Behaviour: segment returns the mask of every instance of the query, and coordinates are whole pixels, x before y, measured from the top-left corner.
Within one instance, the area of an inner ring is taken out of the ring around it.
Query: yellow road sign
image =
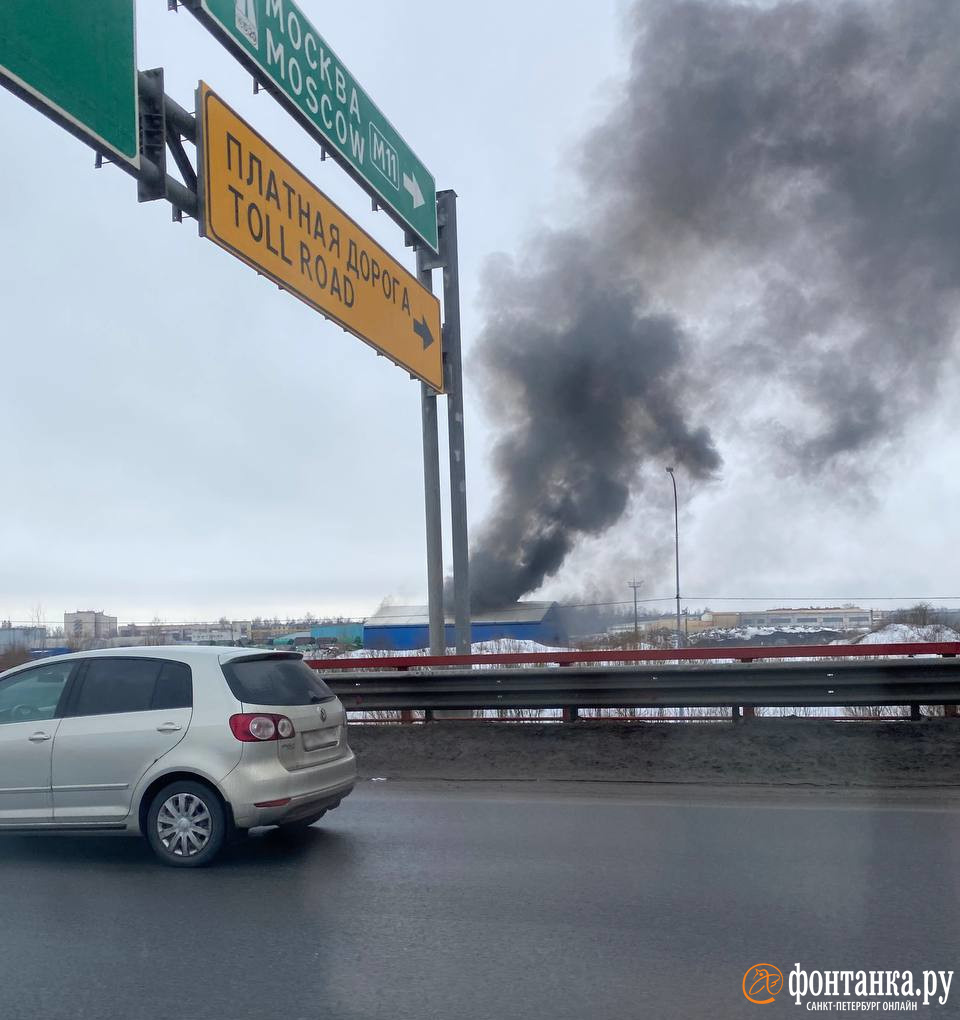
[[[338,207],[202,82],[197,96],[202,158],[200,189],[200,232],[439,391],[443,388],[440,309],[438,300]]]

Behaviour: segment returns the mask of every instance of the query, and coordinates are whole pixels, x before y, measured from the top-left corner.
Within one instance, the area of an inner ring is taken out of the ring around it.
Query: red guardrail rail
[[[565,665],[614,662],[622,663],[721,660],[749,662],[771,659],[830,658],[862,658],[866,657],[936,655],[952,658],[960,655],[960,642],[919,642],[911,643],[847,645],[755,646],[672,649],[564,651],[520,653],[492,653],[465,655],[425,656],[397,656],[318,659],[307,660],[307,665],[319,671],[383,669],[399,671],[432,667],[451,668],[478,665]]]

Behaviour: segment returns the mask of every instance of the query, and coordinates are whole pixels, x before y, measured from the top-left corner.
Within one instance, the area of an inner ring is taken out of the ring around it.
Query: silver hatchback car
[[[75,653],[28,664],[0,673],[0,830],[120,830],[145,836],[161,861],[178,867],[209,864],[230,836],[256,826],[277,825],[286,830],[306,829],[351,792],[356,778],[356,761],[347,741],[346,715],[338,699],[297,653],[256,652],[245,648],[173,647],[115,649]]]

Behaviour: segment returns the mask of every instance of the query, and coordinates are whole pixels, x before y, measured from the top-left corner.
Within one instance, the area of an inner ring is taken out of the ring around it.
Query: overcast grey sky
[[[193,221],[175,226],[166,203],[138,206],[134,182],[113,167],[94,172],[92,152],[4,90],[0,89],[2,381],[0,415],[6,497],[0,510],[0,616],[22,621],[41,603],[52,620],[65,610],[95,607],[132,620],[371,612],[385,596],[420,602],[425,594],[419,388],[405,373],[198,236]],[[301,0],[314,23],[445,187],[459,193],[470,515],[475,526],[490,509],[494,490],[488,455],[497,431],[481,407],[470,350],[483,325],[479,279],[487,257],[501,251],[523,259],[526,241],[542,227],[562,228],[578,220],[582,185],[575,172],[582,140],[615,103],[631,57],[626,1],[404,5],[368,0],[361,6]],[[938,373],[948,384],[870,461],[870,484],[849,490],[841,477],[804,479],[759,456],[750,429],[765,427],[763,415],[715,434],[725,465],[718,480],[694,486],[680,473],[684,590],[719,607],[722,596],[815,597],[953,595],[960,563],[952,528],[960,486],[954,365],[946,363]],[[316,146],[267,95],[253,96],[250,79],[189,13],[167,14],[165,0],[138,0],[138,65],[165,67],[167,93],[188,107],[201,77],[411,269],[400,232],[332,162],[320,163]],[[672,493],[661,465],[650,466],[645,498],[605,535],[582,543],[544,591],[545,596],[630,597],[625,585],[637,565],[652,596],[672,593]]]

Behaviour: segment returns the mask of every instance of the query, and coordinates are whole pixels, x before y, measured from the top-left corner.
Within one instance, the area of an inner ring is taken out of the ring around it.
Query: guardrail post
[[[918,704],[910,704],[910,721],[920,721],[922,717],[921,714],[921,706]]]
[[[960,714],[960,710],[958,710],[958,705],[954,704],[945,704],[943,707],[945,718],[957,718]]]
[[[400,717],[400,722],[403,724],[409,724],[413,722],[413,714],[412,710],[407,709],[405,710],[401,710]]]
[[[562,721],[565,723],[577,722],[579,718],[579,712],[577,707],[567,707],[562,709]]]
[[[741,719],[741,707],[735,704],[731,706],[731,718],[734,723],[738,723]]]
[[[750,705],[748,706],[743,706],[742,710],[743,718],[745,719],[750,718],[754,718],[756,711],[755,706]]]
[[[433,722],[434,720],[434,711],[431,709],[424,709],[423,714],[423,719],[424,723]]]

